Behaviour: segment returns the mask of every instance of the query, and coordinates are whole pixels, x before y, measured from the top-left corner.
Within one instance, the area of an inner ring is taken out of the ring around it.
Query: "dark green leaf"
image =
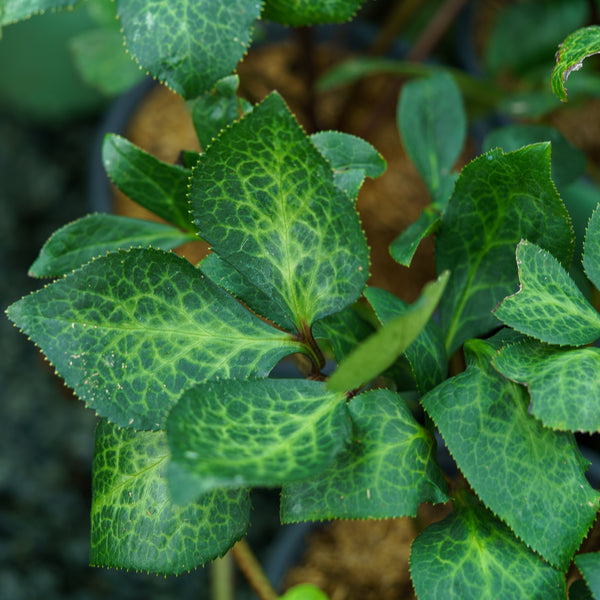
[[[580,554],[575,557],[575,563],[587,584],[594,598],[600,598],[600,553],[595,552],[593,553],[588,553]]]
[[[331,167],[306,136],[278,94],[273,93],[243,118],[224,131],[201,157],[191,179],[190,198],[196,226],[217,253],[283,309],[300,331],[318,319],[341,310],[355,301],[361,293],[368,275],[368,249],[357,214],[351,202],[333,183]]]
[[[255,0],[229,0],[225,3],[212,0],[196,0],[192,2],[156,2],[152,0],[117,0],[118,12],[128,48],[140,65],[173,90],[187,99],[192,99],[212,89],[216,82],[231,73],[244,55],[249,45],[253,26],[260,14],[262,2]]]
[[[133,247],[143,247],[150,246],[165,250],[170,250],[182,244],[199,239],[191,233],[184,232],[169,225],[109,214],[92,214],[71,223],[56,231],[43,246],[38,257],[30,268],[29,275],[36,277],[59,277],[77,268],[83,264],[108,252]]]
[[[131,199],[167,221],[189,231],[196,232],[191,218],[187,201],[187,189],[190,171],[182,167],[165,163],[145,152],[124,138],[114,134],[108,134],[104,140],[102,151],[102,160],[107,173],[115,185]]]
[[[61,375],[78,396],[101,415],[120,425],[140,429],[157,428],[183,390],[198,382],[221,377],[265,376],[282,357],[303,349],[291,337],[271,327],[253,315],[183,258],[156,250],[133,249],[127,252],[112,253],[22,299],[8,308],[8,316],[39,346]]]
[[[355,397],[348,405],[353,427],[353,442],[320,477],[289,484],[282,489],[281,510],[282,521],[286,523],[310,520],[341,518],[390,518],[404,516],[415,516],[420,502],[444,502],[448,499],[447,488],[443,475],[435,460],[436,443],[431,434],[417,423],[400,395],[388,390],[373,390]]]
[[[459,89],[450,75],[444,72],[439,72],[422,79],[409,82],[404,85],[397,108],[397,120],[405,149],[425,182],[432,196],[436,195],[444,179],[448,177],[462,149],[466,134],[466,118]]]
[[[519,241],[524,238],[552,250],[563,265],[569,266],[573,248],[573,236],[568,214],[550,178],[550,144],[540,143],[506,154],[499,150],[494,150],[477,158],[463,169],[442,217],[442,223],[436,236],[436,265],[439,270],[451,270],[451,275],[446,292],[440,304],[441,324],[446,336],[446,345],[451,355],[467,338],[483,335],[499,325],[492,311],[501,299],[513,291],[517,284],[517,270],[515,262],[515,249]]]
[[[321,131],[310,136],[311,141],[328,161],[333,169],[335,185],[351,198],[356,199],[365,177],[376,178],[383,174],[386,168],[386,161],[369,143],[362,139],[352,135],[336,131]]]
[[[262,16],[265,19],[296,27],[300,26],[342,22],[350,20],[365,0],[292,0],[265,0],[265,6]]]
[[[585,581],[580,579],[575,581],[569,586],[568,595],[568,600],[595,600],[595,599],[585,582]]]
[[[244,113],[249,111],[252,107],[248,102],[238,97],[237,92],[239,81],[238,75],[230,75],[217,82],[215,88],[198,98],[191,107],[193,122],[198,139],[202,148],[207,148],[225,127],[241,117]]]
[[[7,25],[30,17],[36,14],[42,13],[48,10],[54,10],[72,7],[82,0],[3,0],[0,6],[0,26]]]
[[[441,222],[441,213],[432,206],[428,206],[422,212],[418,219],[410,225],[394,240],[390,246],[390,252],[392,257],[399,263],[404,266],[409,267],[413,257],[421,241],[426,237],[437,231]]]
[[[369,337],[342,361],[327,383],[329,389],[337,391],[347,391],[359,388],[391,366],[400,355],[404,353],[425,327],[437,305],[447,283],[449,274],[445,272],[434,282],[427,284],[418,300],[414,303],[403,313],[387,322],[384,326]]]
[[[591,216],[586,233],[584,242],[583,265],[586,275],[597,288],[600,289],[600,205],[598,205]]]
[[[344,396],[328,391],[322,383],[305,380],[264,379],[248,381],[231,380],[205,383],[188,390],[173,408],[167,420],[167,433],[173,461],[192,474],[197,482],[202,479],[203,491],[224,487],[257,486],[277,486],[287,482],[317,475],[329,466],[350,437],[350,424]]]
[[[530,144],[547,141],[551,142],[551,176],[559,190],[576,180],[584,173],[586,165],[586,155],[568,142],[558,130],[550,126],[531,124],[515,124],[493,130],[485,137],[482,150],[487,151],[498,147],[507,152],[513,151]]]
[[[427,527],[413,542],[411,552],[411,578],[419,598],[443,598],[447,600],[522,599],[564,600],[566,593],[566,583],[564,574],[554,568],[516,539],[508,527],[482,506],[462,492],[451,514],[441,521]]]
[[[516,535],[553,565],[565,570],[594,520],[598,506],[598,495],[585,480],[584,473],[587,467],[571,433],[554,431],[546,428],[535,418],[527,413],[529,398],[525,389],[500,375],[489,363],[498,349],[493,342],[470,340],[465,346],[468,370],[440,384],[422,399],[422,404],[437,426],[459,467],[476,493],[493,512],[509,525]]]
[[[595,432],[600,430],[600,389],[597,383],[597,375],[600,371],[600,348],[586,347],[574,349],[553,347],[533,340],[529,340],[503,348],[493,362],[498,371],[515,382],[526,385],[532,400],[531,413],[538,418],[548,427],[560,430]]]
[[[560,46],[556,56],[556,64],[552,72],[551,79],[552,89],[555,95],[561,100],[565,102],[567,101],[566,81],[572,72],[581,69],[584,60],[590,56],[600,53],[600,26],[595,25],[587,27],[581,28],[567,36]]]
[[[438,326],[433,320],[429,320],[423,329],[408,347],[405,353],[411,368],[418,389],[421,394],[428,392],[439,384],[446,378],[448,366],[448,359],[441,332]],[[378,288],[368,287],[365,291],[365,295],[383,325],[410,310],[410,306],[388,291]]]
[[[119,429],[102,419],[96,432],[91,519],[91,552],[90,561],[92,565],[140,570],[157,573],[176,574],[192,569],[223,554],[246,533],[250,515],[250,501],[247,490],[218,490],[184,506],[174,506],[169,496],[165,471],[169,454],[164,432],[138,432],[127,429]]]
[[[552,255],[534,244],[524,240],[517,246],[517,261],[520,285],[519,291],[504,299],[495,311],[495,315],[506,324],[519,331],[545,342],[553,344],[578,346],[590,343],[600,338],[600,316],[589,303],[561,265]]]

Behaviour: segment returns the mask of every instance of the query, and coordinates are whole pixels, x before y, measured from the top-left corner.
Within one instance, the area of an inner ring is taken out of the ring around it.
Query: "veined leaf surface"
[[[365,0],[265,0],[265,6],[262,18],[295,27],[328,23],[336,23],[350,20]]]

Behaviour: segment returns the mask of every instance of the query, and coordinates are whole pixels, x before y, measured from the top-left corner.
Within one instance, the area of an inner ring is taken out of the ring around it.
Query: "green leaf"
[[[360,296],[368,274],[368,249],[357,214],[351,202],[333,183],[331,168],[304,133],[278,94],[273,93],[243,118],[224,131],[201,157],[192,175],[190,193],[192,212],[198,229],[216,252],[283,309],[300,331],[318,319],[341,310],[352,303]]]
[[[505,299],[495,310],[495,315],[506,324],[519,331],[545,342],[553,344],[578,346],[591,343],[600,338],[600,316],[589,303],[561,265],[552,255],[534,244],[524,240],[517,246],[517,261],[520,285],[518,291]]]
[[[551,176],[559,190],[576,180],[584,173],[586,166],[586,155],[574,146],[556,129],[547,125],[525,124],[514,124],[493,130],[485,137],[482,150],[487,151],[493,148],[500,147],[506,152],[513,151],[530,144],[547,141],[551,142]]]
[[[593,553],[586,553],[577,555],[574,560],[576,565],[580,571],[594,598],[600,598],[600,553],[595,552]]]
[[[403,354],[424,328],[438,303],[448,280],[449,273],[442,273],[437,280],[426,285],[419,299],[414,303],[402,314],[392,319],[367,339],[342,361],[327,383],[329,389],[337,391],[347,391],[360,388],[393,364],[398,357]]]
[[[56,277],[61,276],[108,252],[136,246],[140,247],[151,246],[165,250],[169,250],[185,243],[199,239],[194,235],[180,230],[168,225],[143,220],[108,214],[91,214],[71,223],[56,231],[43,246],[38,256],[30,268],[29,275],[36,277]]]
[[[192,222],[187,201],[187,190],[190,171],[182,167],[165,163],[145,152],[124,138],[114,134],[107,134],[104,139],[102,150],[102,160],[108,176],[119,189],[131,199],[167,221],[194,233],[196,230]]]
[[[598,505],[598,494],[589,486],[583,474],[587,467],[571,433],[554,431],[546,428],[535,418],[527,413],[529,398],[525,389],[500,375],[490,363],[498,348],[493,341],[471,340],[465,346],[467,365],[466,371],[444,382],[422,398],[422,404],[437,426],[459,467],[476,493],[493,512],[510,526],[516,535],[553,565],[565,570],[595,518]]]
[[[567,98],[566,81],[572,72],[581,69],[583,61],[590,56],[600,53],[600,26],[594,25],[587,27],[581,28],[567,36],[559,47],[559,49],[556,54],[556,64],[552,72],[551,79],[552,89],[554,93],[561,101],[566,102]]]
[[[436,444],[430,433],[416,422],[401,396],[392,391],[380,389],[367,392],[356,397],[348,404],[352,422],[353,442],[320,477],[289,484],[282,489],[281,516],[283,523],[339,518],[361,519],[370,518],[390,518],[416,515],[419,504],[423,502],[447,502],[447,487],[442,473],[435,460]]]
[[[439,384],[446,378],[448,366],[448,359],[441,331],[438,326],[433,320],[429,320],[424,328],[406,350],[405,354],[411,368],[418,389],[421,394],[428,392]],[[384,325],[410,310],[410,306],[390,292],[380,288],[368,287],[365,291],[365,296],[375,311],[380,322]]]
[[[145,74],[126,52],[123,46],[123,38],[120,32],[111,28],[105,27],[83,32],[69,40],[69,47],[75,63],[83,81],[108,96],[114,96],[125,92],[144,79]]]
[[[509,346],[501,350],[493,362],[496,369],[505,376],[518,383],[526,384],[532,403],[530,411],[548,427],[560,430],[595,432],[600,430],[600,390],[597,384],[597,375],[600,370],[600,348],[586,347],[574,349],[552,347],[533,340],[528,340],[521,343]]]
[[[569,586],[568,595],[568,600],[595,600],[595,599],[584,580],[579,579],[575,581]]]
[[[280,600],[328,600],[328,596],[323,593],[319,588],[311,584],[300,584],[292,587],[284,594],[280,598]]]
[[[102,419],[96,431],[91,518],[91,565],[124,568],[168,574],[177,574],[192,569],[225,553],[247,530],[250,514],[250,500],[247,490],[218,490],[184,506],[174,506],[169,496],[165,472],[169,453],[164,432],[138,432],[127,429],[119,429]]]
[[[188,261],[173,254],[149,249],[133,249],[126,252],[112,253],[28,296],[9,307],[7,314],[41,349],[67,383],[84,402],[116,424],[137,429],[158,428],[169,410],[183,390],[198,382],[213,378],[265,376],[282,357],[303,350],[291,337],[274,329],[253,315],[191,265]]]
[[[489,511],[462,492],[454,506],[453,512],[441,521],[431,525],[421,532],[412,545],[410,562],[413,585],[419,598],[443,598],[449,600],[479,600],[484,598],[564,600],[566,593],[566,583],[564,574],[554,568],[516,539],[507,526],[492,515]]]
[[[346,133],[335,131],[322,131],[310,135],[311,141],[328,161],[333,169],[335,185],[351,198],[355,200],[365,177],[376,178],[383,174],[386,168],[386,161],[373,146],[361,138]]]
[[[397,121],[405,149],[425,182],[433,197],[442,184],[442,180],[448,177],[462,149],[466,135],[466,118],[460,92],[451,75],[443,71],[422,79],[411,81],[404,85],[397,108]]]
[[[143,68],[186,99],[192,99],[212,89],[217,81],[230,74],[245,54],[250,43],[252,28],[261,11],[261,2],[254,0],[229,0],[225,3],[212,0],[196,0],[192,2],[156,2],[152,0],[117,0],[118,13],[128,49]]]
[[[328,23],[337,23],[351,20],[365,0],[266,0],[262,18],[295,27]]]
[[[51,10],[63,9],[75,6],[80,0],[3,0],[0,6],[0,26],[8,25],[46,11]]]
[[[237,92],[240,78],[236,75],[231,75],[218,81],[214,89],[202,95],[192,104],[191,112],[195,130],[199,141],[202,148],[207,148],[225,127],[241,117],[245,113],[252,109],[252,105],[243,99],[239,98]]]
[[[587,276],[597,289],[600,289],[600,203],[594,211],[589,221],[584,241],[583,264],[584,269]]]
[[[499,325],[492,311],[501,299],[513,291],[517,283],[517,270],[514,257],[515,249],[519,241],[524,238],[552,250],[563,265],[569,266],[573,248],[573,236],[568,214],[550,178],[550,144],[541,142],[507,154],[495,149],[477,158],[463,169],[442,217],[442,222],[436,237],[436,266],[438,271],[451,270],[451,275],[446,292],[440,304],[441,324],[446,336],[446,345],[450,355],[467,339],[485,334]]]
[[[323,471],[343,448],[350,435],[350,425],[344,395],[329,392],[322,383],[305,380],[264,379],[245,381],[232,380],[207,382],[186,391],[172,410],[167,420],[166,430],[173,461],[193,475],[196,480],[202,479],[203,491],[224,487],[259,486],[277,486],[287,482],[316,475]]]
[[[441,222],[441,213],[432,206],[427,206],[421,213],[417,220],[410,225],[394,240],[390,246],[390,252],[392,257],[400,264],[408,268],[421,241],[426,237],[437,231]]]

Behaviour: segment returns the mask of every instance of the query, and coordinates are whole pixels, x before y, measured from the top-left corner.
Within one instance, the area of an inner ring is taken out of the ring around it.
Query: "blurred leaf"
[[[336,23],[350,20],[365,0],[265,0],[265,7],[261,18],[296,27],[328,23]]]

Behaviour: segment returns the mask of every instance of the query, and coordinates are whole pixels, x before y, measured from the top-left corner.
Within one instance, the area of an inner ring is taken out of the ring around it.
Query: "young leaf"
[[[141,247],[151,246],[165,250],[169,250],[185,243],[199,239],[194,234],[182,231],[169,225],[109,214],[91,214],[71,223],[56,231],[43,246],[37,258],[30,268],[29,275],[36,277],[55,277],[62,276],[88,262],[109,252],[136,246]]]
[[[511,380],[526,385],[532,401],[531,413],[552,429],[591,432],[600,431],[600,390],[597,384],[597,374],[600,370],[600,348],[586,347],[573,349],[552,347],[533,340],[528,340],[503,348],[493,362],[496,369]]]
[[[516,535],[553,565],[564,571],[595,518],[598,505],[598,495],[583,477],[586,466],[571,433],[554,431],[546,428],[535,418],[527,413],[529,399],[525,389],[500,375],[489,363],[498,350],[493,341],[471,340],[465,345],[467,364],[466,371],[444,382],[422,398],[422,404],[437,426],[459,467],[476,493],[493,512],[510,526]]]
[[[280,597],[280,600],[328,600],[328,597],[317,587],[311,584],[300,584],[294,586],[286,591],[287,592]]]
[[[462,149],[466,135],[466,118],[460,92],[451,75],[445,72],[439,72],[425,78],[407,82],[403,88],[397,108],[397,121],[405,149],[425,182],[432,196],[435,197],[444,179],[448,177]]]
[[[261,11],[262,2],[255,0],[230,0],[224,3],[211,0],[196,0],[192,3],[186,2],[163,2],[157,3],[152,0],[117,0],[117,9],[128,49],[143,68],[186,99],[192,99],[212,89],[217,81],[230,74],[244,55],[250,43],[252,28]]]
[[[447,283],[449,274],[445,272],[434,282],[427,284],[418,300],[414,303],[402,314],[392,319],[383,327],[368,338],[349,355],[343,360],[327,382],[327,388],[336,391],[348,391],[360,388],[393,364],[398,357],[406,351],[409,346],[423,330],[436,307]]]
[[[115,134],[107,134],[104,140],[102,150],[102,160],[108,176],[119,189],[131,199],[167,221],[188,231],[197,231],[192,222],[187,201],[187,190],[190,171],[182,167],[165,163],[140,149],[124,138]]]
[[[200,96],[192,105],[191,110],[194,127],[201,147],[205,148],[209,146],[213,139],[217,137],[224,128],[253,108],[251,104],[237,96],[237,91],[240,78],[236,75],[231,75],[218,81],[214,89]]]
[[[103,419],[96,430],[91,517],[91,565],[113,567],[168,574],[177,574],[199,566],[224,554],[247,530],[250,514],[250,498],[247,490],[218,490],[184,506],[174,505],[169,496],[165,472],[169,453],[164,432],[139,432],[128,429],[120,429]]]
[[[365,177],[376,178],[383,174],[386,168],[386,160],[369,143],[358,137],[346,133],[335,131],[322,131],[310,135],[311,141],[328,161],[333,169],[334,183],[340,189],[351,199],[356,199]]]
[[[406,350],[405,355],[411,367],[419,392],[423,394],[434,388],[446,378],[448,366],[448,359],[441,331],[438,326],[433,320],[429,320],[424,328]],[[410,306],[391,293],[383,289],[368,287],[365,291],[365,295],[383,325],[410,310]]]
[[[580,571],[594,598],[600,598],[600,553],[595,552],[593,553],[586,553],[577,555],[574,560],[576,565]]]
[[[585,272],[587,276],[597,289],[600,289],[600,205],[598,205],[594,211],[589,221],[584,242],[583,265]]]
[[[250,313],[233,298],[205,277],[186,260],[173,254],[149,249],[134,249],[127,252],[112,253],[26,297],[9,307],[7,314],[41,349],[75,393],[99,414],[119,425],[140,429],[158,428],[169,410],[184,389],[204,380],[221,377],[265,376],[282,357],[301,350],[301,346],[289,336],[271,327]]]
[[[566,81],[572,72],[581,69],[583,61],[590,56],[600,53],[600,26],[595,25],[581,28],[567,36],[560,46],[556,54],[556,64],[552,72],[551,79],[552,89],[554,93],[561,101],[566,102],[567,98]]]
[[[512,328],[545,342],[553,344],[578,346],[591,343],[600,338],[600,316],[589,303],[561,265],[552,255],[534,244],[524,240],[517,246],[517,261],[520,285],[519,291],[504,299],[494,312],[497,317]]]
[[[410,563],[411,576],[415,590],[420,598],[443,598],[449,600],[479,600],[485,598],[542,598],[546,600],[564,600],[566,593],[565,575],[550,565],[515,538],[508,527],[463,491],[450,515],[422,531],[412,544]]]
[[[72,7],[81,0],[4,0],[0,6],[0,26],[11,24],[30,17],[35,14],[42,13],[48,10],[54,10]]]
[[[200,158],[191,178],[190,199],[195,222],[202,235],[218,254],[280,306],[301,331],[318,319],[341,310],[355,301],[361,293],[368,275],[368,249],[357,214],[351,202],[333,183],[331,167],[306,136],[278,94],[273,92],[251,112],[224,131]]]
[[[257,486],[277,486],[290,481],[316,476],[330,465],[350,437],[350,425],[344,395],[328,391],[322,383],[313,381],[264,379],[245,381],[232,380],[207,382],[186,391],[172,410],[167,420],[166,430],[173,461],[192,474],[196,480],[203,479],[203,491],[224,487]]]
[[[436,236],[436,265],[439,270],[451,270],[451,275],[447,290],[440,304],[441,324],[446,336],[446,345],[450,355],[468,338],[485,334],[499,325],[492,311],[501,299],[513,291],[517,281],[517,270],[514,258],[515,249],[519,241],[524,238],[540,245],[550,247],[564,267],[570,263],[573,247],[573,236],[568,214],[550,178],[550,144],[540,143],[506,154],[499,150],[494,150],[475,159],[463,169],[442,217],[442,223]]]
[[[431,434],[417,423],[400,395],[389,390],[380,389],[364,393],[354,398],[348,406],[353,428],[353,443],[336,457],[335,461],[321,476],[289,484],[283,487],[281,502],[281,517],[283,523],[339,518],[361,519],[370,518],[391,518],[403,516],[415,516],[420,502],[444,502],[448,499],[447,488],[443,475],[435,460],[436,443]]]
[[[296,27],[321,24],[342,22],[350,20],[365,0],[295,0],[291,2],[287,0],[265,0],[265,7],[261,18]]]

